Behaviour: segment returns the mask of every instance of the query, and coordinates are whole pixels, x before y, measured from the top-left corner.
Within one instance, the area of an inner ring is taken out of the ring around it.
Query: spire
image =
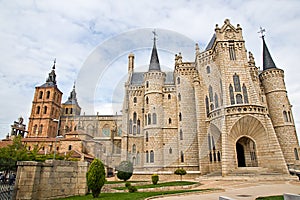
[[[76,91],[75,90],[75,83],[74,81],[73,89],[70,93],[70,97],[69,95],[68,100],[63,104],[69,104],[76,105],[80,106],[78,104]]]
[[[154,38],[153,40],[154,42],[152,50],[151,58],[149,67],[149,71],[161,71],[159,62],[158,55],[156,47],[156,37],[157,35],[155,31],[151,32],[154,34]]]
[[[48,76],[46,80],[46,84],[45,82],[41,87],[56,86],[56,76],[55,71],[56,59],[54,59],[54,63],[52,67],[52,71],[48,74]]]
[[[275,64],[267,47],[264,37],[265,35],[264,36],[265,28],[264,30],[261,26],[260,29],[259,33],[261,33],[261,37],[263,41],[263,70],[271,69],[273,68],[277,68]]]

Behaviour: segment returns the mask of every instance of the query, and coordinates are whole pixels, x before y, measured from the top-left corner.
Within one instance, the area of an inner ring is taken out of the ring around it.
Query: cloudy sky
[[[174,52],[182,51],[185,60],[192,60],[193,56],[189,52],[194,52],[194,43],[198,42],[202,51],[214,32],[215,24],[223,25],[224,20],[228,17],[233,25],[240,24],[242,28],[247,50],[252,51],[258,66],[262,66],[262,43],[258,33],[260,25],[266,29],[266,40],[277,67],[285,70],[287,88],[290,100],[293,105],[293,110],[298,132],[300,134],[300,91],[298,57],[300,53],[300,1],[296,0],[255,0],[249,1],[241,0],[189,1],[155,0],[147,1],[141,0],[137,1],[59,0],[40,1],[20,0],[10,1],[0,0],[0,58],[1,62],[0,73],[0,138],[4,138],[10,129],[10,125],[20,116],[24,117],[26,125],[28,123],[34,91],[34,87],[44,83],[51,69],[55,57],[57,61],[56,68],[58,86],[64,94],[62,101],[66,101],[75,80],[78,93],[79,102],[86,114],[92,114],[98,112],[102,114],[111,114],[120,110],[119,105],[122,94],[127,67],[127,56],[130,51],[135,52],[136,66],[146,66],[149,61],[152,38],[151,30],[156,29],[158,34],[158,44],[160,60],[165,69],[173,67]],[[178,49],[169,45],[163,37],[168,34],[174,43],[178,39],[176,45]],[[100,65],[91,67],[90,63],[96,63]],[[110,56],[105,57],[103,52]]]

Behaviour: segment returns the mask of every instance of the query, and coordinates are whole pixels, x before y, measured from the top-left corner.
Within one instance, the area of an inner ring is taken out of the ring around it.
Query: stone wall
[[[88,163],[86,162],[58,161],[60,160],[48,160],[44,163],[31,161],[26,161],[18,162],[18,168],[15,187],[15,193],[13,199],[18,200],[38,200],[49,199],[62,198],[70,196],[79,195],[85,195],[87,192],[86,177],[86,173],[88,169]]]

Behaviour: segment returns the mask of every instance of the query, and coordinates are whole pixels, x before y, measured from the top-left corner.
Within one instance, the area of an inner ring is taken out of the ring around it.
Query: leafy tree
[[[87,173],[87,183],[88,187],[92,192],[92,194],[94,198],[98,198],[100,194],[102,188],[106,180],[105,177],[105,171],[104,166],[100,160],[98,159],[94,159]]]
[[[117,177],[120,179],[126,181],[131,178],[131,177],[133,173],[133,164],[129,161],[123,161],[119,164],[120,165],[116,167],[117,172],[118,170]]]
[[[185,169],[179,169],[181,168],[177,169],[176,169],[174,173],[174,174],[179,175],[180,175],[180,179],[182,182],[182,176],[185,175],[187,174],[185,173],[187,173]]]
[[[157,174],[153,174],[151,178],[152,180],[153,185],[156,185],[157,184],[159,180],[159,176]]]

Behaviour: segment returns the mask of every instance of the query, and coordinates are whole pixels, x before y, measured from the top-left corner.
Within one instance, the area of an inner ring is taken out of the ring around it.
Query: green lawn
[[[284,199],[282,195],[280,196],[275,196],[263,197],[259,197],[255,199],[257,200],[284,200]]]
[[[98,199],[105,200],[121,200],[119,199],[126,200],[142,200],[148,197],[156,196],[160,195],[173,194],[183,193],[190,192],[204,192],[209,191],[216,190],[218,189],[203,189],[201,190],[183,190],[175,191],[155,192],[145,192],[125,193],[101,193]],[[58,200],[89,200],[93,199],[92,195],[90,193],[89,195],[83,196],[76,196],[67,198],[57,199]]]
[[[122,184],[122,182],[125,186],[125,182],[123,181],[106,181],[105,184]],[[132,183],[146,182],[148,181],[126,181]]]
[[[197,182],[183,181],[175,181],[171,182],[159,183],[155,185],[151,184],[136,186],[137,189],[152,188],[162,187],[175,186],[181,186],[197,184]],[[127,188],[126,189],[125,184],[124,182],[124,187],[117,187],[112,189],[121,190],[126,190]]]

